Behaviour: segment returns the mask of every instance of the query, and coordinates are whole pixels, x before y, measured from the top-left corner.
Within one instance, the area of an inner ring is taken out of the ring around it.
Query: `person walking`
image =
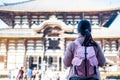
[[[27,80],[32,80],[32,74],[33,76],[32,72],[32,68],[30,67],[27,71]]]
[[[14,71],[14,80],[17,80],[17,76],[19,72],[19,70],[17,66],[16,69]]]
[[[35,67],[32,71],[32,75],[33,73],[32,78],[34,80],[36,79],[37,68]]]
[[[22,80],[23,79],[23,75],[24,71],[23,72],[23,68],[22,66],[18,73],[17,78],[18,80]]]

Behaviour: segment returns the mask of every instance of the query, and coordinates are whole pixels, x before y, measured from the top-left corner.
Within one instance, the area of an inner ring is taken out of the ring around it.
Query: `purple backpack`
[[[96,69],[98,66],[98,62],[95,51],[93,46],[88,46],[86,47],[81,45],[78,40],[73,41],[75,42],[74,59],[73,57],[72,63],[75,76],[76,75],[80,77],[90,77],[94,75],[94,74],[98,74],[96,73]]]

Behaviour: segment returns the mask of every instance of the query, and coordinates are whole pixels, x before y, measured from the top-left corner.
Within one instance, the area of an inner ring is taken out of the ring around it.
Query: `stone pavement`
[[[0,80],[10,80],[12,79],[6,78],[0,78]],[[120,79],[101,79],[104,80],[120,80]]]
[[[10,80],[7,78],[0,78],[0,80]]]

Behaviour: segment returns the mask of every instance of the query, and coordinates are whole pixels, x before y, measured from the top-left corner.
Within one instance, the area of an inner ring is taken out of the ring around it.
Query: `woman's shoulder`
[[[75,45],[75,41],[71,41],[69,44],[69,47],[74,47]]]
[[[97,49],[101,49],[102,48],[100,43],[95,41]]]

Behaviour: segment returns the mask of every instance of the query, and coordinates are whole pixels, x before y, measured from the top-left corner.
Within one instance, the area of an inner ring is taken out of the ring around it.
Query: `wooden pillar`
[[[28,18],[29,27],[30,29],[32,24],[30,23],[32,22],[31,19],[31,14],[29,13],[27,14]]]
[[[7,69],[7,55],[5,55],[4,58],[4,69]]]
[[[11,25],[13,29],[15,25],[15,16],[12,12],[11,15]]]
[[[118,39],[118,71],[120,71],[120,39]]]
[[[66,49],[65,45],[66,43],[65,42],[65,38],[61,38],[62,40],[62,50],[63,52],[61,58],[62,62],[61,60],[61,68],[62,72],[64,69],[64,65],[63,60],[65,53],[65,47]]]
[[[81,19],[84,19],[85,17],[85,13],[83,11],[82,14]]]
[[[101,13],[99,13],[99,26],[102,26],[103,22],[103,14]]]
[[[5,42],[6,48],[6,52],[5,63],[5,67],[3,68],[7,69],[8,59],[7,61],[8,57],[8,46],[9,42],[8,44],[8,39],[6,39],[6,44]]]
[[[37,71],[39,68],[39,56],[37,56]]]
[[[59,70],[59,65],[60,67],[59,62],[59,56],[57,56],[57,70]]]

